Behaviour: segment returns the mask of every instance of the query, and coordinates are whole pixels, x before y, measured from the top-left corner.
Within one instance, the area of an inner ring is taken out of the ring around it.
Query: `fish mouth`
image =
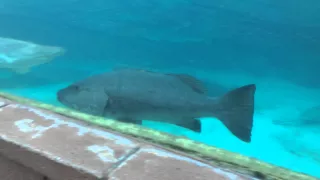
[[[59,90],[57,93],[56,97],[59,102],[65,105],[66,101],[65,102],[65,98],[62,97],[64,97],[65,89],[61,89],[63,90]]]
[[[63,99],[62,98],[59,94],[58,92],[57,96],[57,100],[62,103]]]
[[[69,86],[68,87],[61,89],[56,93],[56,98],[60,103],[66,107],[73,109],[78,109],[76,105],[76,104],[73,103],[73,96],[72,96],[75,92],[72,90],[74,89]]]

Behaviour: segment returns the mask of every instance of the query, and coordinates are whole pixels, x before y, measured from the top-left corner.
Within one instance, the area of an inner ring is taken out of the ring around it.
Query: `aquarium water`
[[[18,73],[6,68],[0,68],[0,90],[46,103],[62,106],[56,99],[56,92],[65,86],[94,74],[110,71],[115,67],[138,68],[170,73],[187,73],[200,79],[206,84],[211,96],[219,96],[233,88],[252,83],[256,84],[254,125],[251,143],[245,143],[234,137],[219,120],[212,118],[201,118],[202,128],[201,133],[195,133],[171,124],[146,121],[142,122],[144,126],[179,136],[184,136],[197,141],[251,157],[270,163],[320,178],[320,108],[313,108],[310,116],[308,109],[320,106],[320,1],[313,0],[299,1],[254,0],[244,1],[174,0],[170,1],[144,0],[121,1],[109,0],[82,1],[70,0],[41,1],[1,0],[0,5],[0,37],[10,38],[45,45],[61,47],[66,50],[64,55],[59,56],[47,63],[35,66],[27,73]]]

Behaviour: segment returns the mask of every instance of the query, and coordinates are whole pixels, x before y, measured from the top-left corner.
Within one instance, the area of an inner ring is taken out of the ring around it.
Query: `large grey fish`
[[[253,123],[254,105],[254,96],[256,88],[254,84],[247,85],[230,91],[218,98],[213,98],[206,96],[206,90],[202,82],[192,76],[184,74],[168,74],[156,72],[134,69],[119,69],[97,75],[92,76],[71,85],[58,91],[57,98],[61,103],[70,108],[86,113],[118,120],[129,123],[142,124],[142,120],[149,120],[169,123],[184,127],[196,132],[201,132],[201,126],[200,121],[196,118],[205,117],[215,117],[220,120],[231,132],[234,135],[243,141],[250,142]]]

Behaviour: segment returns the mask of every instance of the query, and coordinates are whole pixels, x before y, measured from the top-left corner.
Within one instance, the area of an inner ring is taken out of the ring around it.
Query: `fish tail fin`
[[[230,91],[223,96],[219,100],[219,110],[220,111],[216,112],[216,117],[221,120],[223,124],[227,127],[229,131],[238,138],[246,142],[251,142],[251,134],[253,125],[254,105],[254,96],[256,89],[255,84],[250,84]]]

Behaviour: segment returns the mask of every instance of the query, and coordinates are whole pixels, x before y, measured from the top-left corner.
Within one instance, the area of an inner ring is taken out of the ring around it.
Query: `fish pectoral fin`
[[[182,122],[176,123],[175,124],[175,125],[183,127],[198,133],[201,132],[201,124],[200,120],[193,118],[184,118],[180,121]]]
[[[168,75],[176,77],[185,84],[193,89],[193,91],[194,91],[200,94],[207,94],[208,90],[207,89],[202,81],[190,75],[186,74],[166,74]]]
[[[121,118],[117,119],[118,121],[126,123],[130,123],[140,125],[142,125],[142,120],[139,120],[131,118]]]

